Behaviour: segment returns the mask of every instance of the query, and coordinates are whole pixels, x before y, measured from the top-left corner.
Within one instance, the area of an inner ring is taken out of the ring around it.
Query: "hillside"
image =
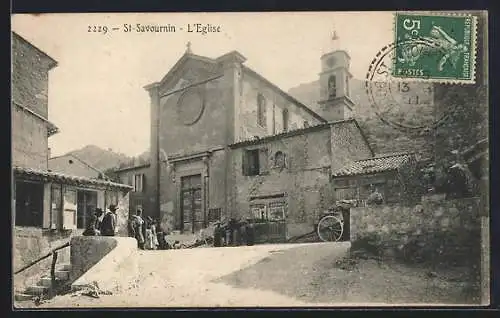
[[[369,143],[377,154],[405,151],[430,151],[431,144],[426,136],[401,131],[390,126],[381,121],[370,104],[365,88],[365,82],[357,79],[350,80],[351,100],[355,103],[354,112],[355,117],[367,136]],[[433,103],[427,99],[425,107],[417,107],[408,104],[396,112],[390,111],[385,117],[395,122],[409,121],[416,122],[422,116],[435,116],[427,111],[433,109],[433,107],[427,107]],[[289,93],[294,97],[317,112],[317,102],[319,99],[319,81],[315,81],[308,83],[304,83],[290,89]],[[408,100],[412,98],[412,91],[418,92],[417,87],[412,87],[409,93],[405,95]],[[423,108],[426,113],[422,114]]]
[[[76,156],[94,167],[102,171],[119,166],[121,164],[130,161],[131,159],[130,157],[120,153],[115,152],[111,150],[106,150],[94,145],[89,145],[80,149],[71,151],[67,154],[72,154]]]

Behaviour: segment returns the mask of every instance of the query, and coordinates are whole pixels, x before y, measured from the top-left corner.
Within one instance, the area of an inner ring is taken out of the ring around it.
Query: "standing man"
[[[109,211],[105,214],[101,223],[101,235],[104,236],[115,236],[116,228],[117,215],[116,214],[117,209],[116,205],[112,204],[109,207]]]

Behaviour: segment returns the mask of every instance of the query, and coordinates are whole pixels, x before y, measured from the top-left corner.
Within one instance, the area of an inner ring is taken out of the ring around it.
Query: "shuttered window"
[[[247,150],[243,151],[242,158],[242,174],[245,176],[253,176],[261,174],[265,174],[269,169],[268,156],[268,152],[267,148],[257,149]]]

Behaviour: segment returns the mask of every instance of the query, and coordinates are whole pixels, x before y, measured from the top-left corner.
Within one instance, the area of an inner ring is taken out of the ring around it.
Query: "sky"
[[[49,120],[59,128],[60,132],[49,139],[52,155],[57,156],[90,144],[132,156],[138,155],[149,149],[150,129],[150,106],[149,95],[143,86],[161,80],[184,53],[189,40],[194,54],[215,58],[235,49],[247,58],[245,64],[262,75],[285,91],[300,84],[317,80],[320,69],[320,56],[335,47],[345,49],[351,57],[351,72],[355,78],[364,78],[370,63],[380,49],[391,42],[393,22],[392,14],[388,12],[341,12],[293,13],[125,13],[12,15],[12,30],[58,61],[58,66],[49,72]],[[162,33],[146,33],[124,32],[123,24],[145,24],[176,25],[176,32]],[[204,34],[186,31],[188,26],[197,23],[220,26],[221,32]],[[88,32],[94,26],[108,26],[108,33]],[[334,43],[330,40],[334,29],[339,39]],[[114,26],[120,30],[111,31]]]

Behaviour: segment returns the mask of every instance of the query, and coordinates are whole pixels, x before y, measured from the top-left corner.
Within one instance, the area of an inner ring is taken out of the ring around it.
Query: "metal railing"
[[[43,260],[51,256],[52,256],[51,268],[50,271],[51,283],[49,291],[49,295],[53,295],[54,293],[56,279],[55,274],[55,269],[58,257],[58,251],[67,247],[70,247],[70,242],[66,242],[66,243],[62,245],[52,249],[51,251],[35,260],[24,266],[20,269],[14,272],[14,276],[20,273],[37,264]]]

